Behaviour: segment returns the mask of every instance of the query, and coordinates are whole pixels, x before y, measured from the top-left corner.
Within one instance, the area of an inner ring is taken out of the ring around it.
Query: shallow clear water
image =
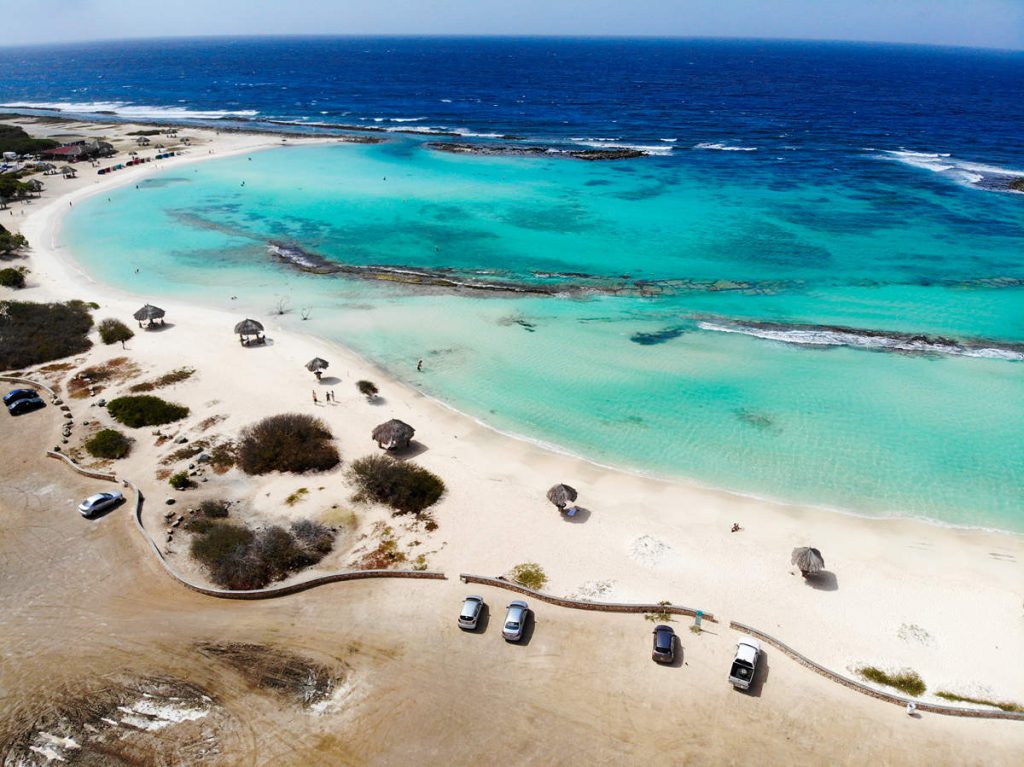
[[[410,137],[382,145],[280,149],[183,168],[75,206],[61,235],[77,258],[99,279],[157,299],[173,295],[266,312],[282,297],[296,310],[286,318],[296,327],[339,340],[444,400],[498,428],[541,439],[598,460],[768,496],[876,514],[921,515],[947,522],[1024,530],[1024,362],[944,354],[918,356],[845,347],[802,346],[700,328],[699,317],[840,326],[987,341],[1002,348],[1024,341],[1024,269],[1019,258],[1024,215],[1020,196],[981,190],[940,172],[859,148],[824,162],[808,151],[740,152],[696,150],[623,162],[589,163],[557,158],[488,158],[437,154]],[[541,273],[587,273],[605,284],[627,273],[631,279],[687,280],[660,296],[604,295],[557,297],[430,293],[338,276],[305,274],[270,257],[268,240],[293,244],[337,262],[495,271],[495,278],[543,284]],[[312,308],[308,323],[297,318],[302,307]]]

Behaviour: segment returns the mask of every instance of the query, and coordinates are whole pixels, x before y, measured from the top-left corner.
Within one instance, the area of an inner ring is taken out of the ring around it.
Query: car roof
[[[524,609],[528,608],[528,604],[524,601],[517,600],[508,604],[509,608],[516,607]]]
[[[670,626],[662,624],[656,626],[655,629],[656,632],[667,632],[674,633],[674,629]]]

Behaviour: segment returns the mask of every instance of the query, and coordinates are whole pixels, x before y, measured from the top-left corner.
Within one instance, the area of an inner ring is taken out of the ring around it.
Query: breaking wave
[[[949,153],[936,153],[902,150],[882,150],[878,157],[885,160],[898,162],[908,166],[933,172],[962,185],[994,191],[1013,192],[1009,187],[1009,182],[1015,178],[1024,177],[1024,171],[953,158]]]
[[[112,101],[108,102],[9,102],[0,104],[2,108],[35,110],[79,114],[108,114],[137,119],[201,119],[208,120],[238,117],[243,118],[255,117],[259,113],[254,110],[193,110],[183,107],[173,107],[132,104],[128,102]]]
[[[697,326],[703,330],[747,335],[757,338],[792,344],[819,347],[841,346],[868,350],[912,354],[930,354],[1024,361],[1024,343],[1006,343],[980,339],[958,340],[937,336],[853,328],[838,326],[728,320],[719,318],[704,318],[697,321]]]
[[[717,142],[702,142],[695,145],[693,148],[699,150],[728,151],[737,151],[748,152],[757,151],[758,147],[753,147],[733,145]]]

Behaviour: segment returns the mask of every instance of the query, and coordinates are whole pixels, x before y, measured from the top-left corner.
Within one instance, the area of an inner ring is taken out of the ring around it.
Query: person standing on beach
[[[313,389],[312,394],[312,398],[314,405],[319,404],[316,392]]]

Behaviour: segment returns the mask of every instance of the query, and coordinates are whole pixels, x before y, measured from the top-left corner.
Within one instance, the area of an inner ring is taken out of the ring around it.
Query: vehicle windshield
[[[514,630],[518,629],[520,625],[519,622],[514,621],[510,621],[506,623],[506,628]]]

